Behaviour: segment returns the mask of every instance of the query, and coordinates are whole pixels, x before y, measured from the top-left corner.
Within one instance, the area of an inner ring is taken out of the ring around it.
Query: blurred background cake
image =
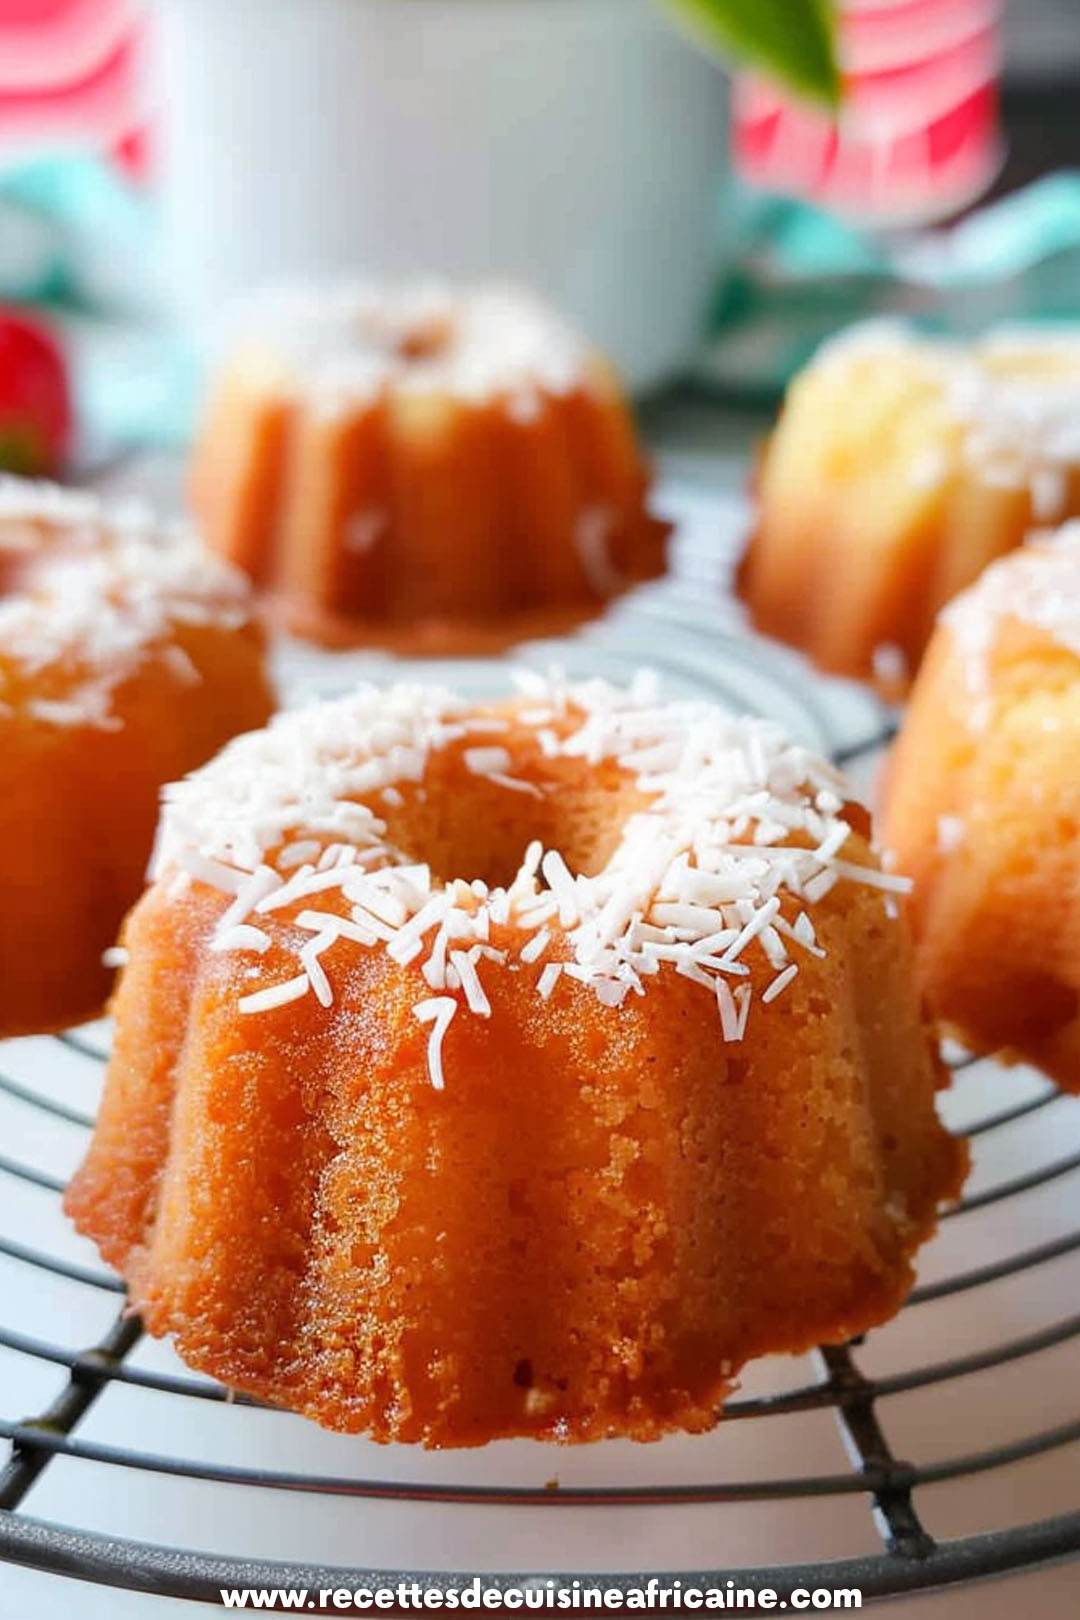
[[[141,508],[105,509],[91,497],[6,477],[0,480],[0,880],[5,919],[0,941],[0,1036],[66,1028],[101,1013],[114,975],[103,956],[114,944],[124,914],[141,892],[153,843],[160,791],[163,785],[208,760],[231,736],[265,722],[275,703],[264,665],[264,637],[245,578],[185,535],[168,532]]]
[[[740,590],[759,629],[804,648],[823,670],[895,681],[915,673],[939,609],[996,558],[1021,543],[1031,527],[1080,513],[1080,336],[1073,328],[1001,330],[966,346],[927,339],[892,323],[858,327],[830,342],[794,381],[757,471],[755,527],[740,574]]]
[[[398,287],[337,286],[265,295],[244,313],[246,331],[214,384],[195,448],[190,487],[192,506],[210,546],[245,570],[272,597],[289,627],[324,640],[383,641],[428,652],[496,646],[585,617],[625,589],[662,573],[667,526],[648,511],[649,474],[612,367],[560,318],[525,293],[494,287],[454,292],[440,283]]]

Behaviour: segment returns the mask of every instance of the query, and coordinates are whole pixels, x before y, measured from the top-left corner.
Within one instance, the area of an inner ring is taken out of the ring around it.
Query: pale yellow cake
[[[940,608],[994,559],[1018,545],[1034,523],[1052,523],[1080,513],[1080,340],[1073,334],[1035,328],[1004,331],[968,346],[923,339],[890,323],[870,323],[832,340],[794,381],[760,464],[755,530],[740,573],[740,590],[759,629],[806,650],[822,669],[902,685],[917,669]]]

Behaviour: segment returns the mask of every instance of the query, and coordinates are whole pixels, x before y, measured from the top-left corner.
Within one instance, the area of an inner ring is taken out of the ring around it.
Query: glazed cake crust
[[[463,1446],[515,1435],[574,1441],[708,1428],[747,1357],[843,1338],[893,1313],[910,1285],[912,1254],[963,1177],[964,1150],[938,1126],[932,1097],[939,1077],[911,985],[906,933],[855,812],[824,768],[762,724],[732,721],[701,704],[677,711],[596,685],[547,689],[490,709],[401,694],[367,694],[244,741],[174,798],[166,819],[160,878],[129,919],[112,1063],[94,1143],[66,1198],[69,1212],[127,1278],[133,1305],[197,1367],[258,1396],[377,1439]],[[694,802],[686,785],[700,770],[729,782],[726,809]],[[644,872],[639,854],[677,828],[685,841]],[[293,773],[290,809],[269,784],[277,764]],[[335,935],[329,917],[362,930],[384,921],[382,938]],[[431,741],[417,757],[417,713]],[[299,788],[303,755],[320,768]]]
[[[273,706],[262,665],[262,640],[243,579],[185,539],[158,530],[140,508],[105,510],[93,498],[11,480],[0,482],[0,825],[6,922],[0,945],[0,1035],[61,1029],[101,1012],[113,977],[101,960],[145,880],[162,784],[204,761],[235,732],[264,723]]]
[[[1080,788],[1075,767],[1080,738],[1080,525],[1074,524],[1000,562],[942,615],[887,774],[882,835],[914,882],[911,909],[920,979],[932,1010],[976,1053],[1001,1051],[1034,1063],[1068,1090],[1080,1090],[1080,895],[1076,872],[1076,840],[1080,823]]]

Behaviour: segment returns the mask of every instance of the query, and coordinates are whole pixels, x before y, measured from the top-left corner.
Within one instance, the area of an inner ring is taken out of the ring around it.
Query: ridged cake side
[[[92,497],[12,480],[0,482],[0,847],[6,923],[0,943],[0,1034],[5,1036],[64,1028],[101,1012],[113,977],[101,960],[145,882],[162,785],[201,764],[234,734],[264,724],[274,705],[263,664],[263,640],[244,579],[185,539],[161,532],[140,509],[103,509]]]
[[[1080,514],[1080,347],[1072,337],[1017,330],[966,348],[926,340],[887,325],[872,323],[833,340],[794,381],[759,468],[757,525],[740,574],[740,591],[760,629],[804,649],[821,668],[901,686],[916,671],[940,608],[989,564],[1021,543],[1032,524]]]
[[[383,957],[349,964],[335,1010],[287,1007],[248,1021],[237,1018],[234,974],[203,943],[220,907],[202,894],[175,911],[156,890],[141,904],[126,933],[132,960],[116,1004],[117,1044],[95,1143],[66,1200],[70,1213],[128,1279],[132,1301],[154,1333],[173,1333],[184,1359],[228,1384],[376,1439],[459,1445],[515,1434],[577,1440],[711,1427],[737,1370],[748,1357],[842,1340],[894,1314],[911,1284],[911,1255],[934,1226],[937,1202],[959,1188],[961,1151],[936,1125],[932,1099],[936,1076],[910,987],[909,967],[868,896],[828,905],[828,958],[765,1010],[737,1052],[720,1043],[708,997],[670,970],[649,1005],[633,1000],[613,1019],[572,982],[550,1004],[505,975],[488,980],[492,1019],[458,1026],[446,1038],[453,1079],[442,1094],[431,1087],[413,983]]]
[[[1070,525],[1055,546],[1034,545],[1001,562],[947,611],[931,645],[887,775],[882,835],[914,882],[911,905],[920,980],[932,1010],[976,1052],[1004,1051],[1033,1062],[1069,1090],[1080,1090],[1080,892],[1076,856],[1080,824],[1080,786],[1075,765],[1080,742],[1080,526]]]
[[[612,369],[550,314],[523,297],[479,291],[456,303],[447,294],[436,321],[427,302],[360,306],[347,318],[301,343],[265,335],[238,348],[213,390],[193,462],[191,500],[211,544],[269,590],[291,627],[331,643],[373,639],[422,649],[495,646],[574,622],[629,586],[662,573],[668,526],[648,512],[649,473]],[[313,316],[308,310],[298,324],[307,332]]]
[[[162,876],[129,919],[107,1090],[89,1156],[68,1190],[67,1209],[127,1278],[133,1305],[201,1371],[333,1427],[441,1447],[520,1435],[575,1441],[709,1428],[746,1358],[845,1338],[894,1313],[911,1284],[913,1254],[964,1177],[966,1151],[938,1124],[933,1101],[940,1075],[913,986],[906,926],[864,837],[862,813],[836,796],[831,773],[761,723],[730,720],[705,705],[663,707],[593,686],[481,712],[391,692],[283,718],[261,739],[244,739],[177,796],[166,819]],[[362,711],[367,751],[352,752],[348,728]]]

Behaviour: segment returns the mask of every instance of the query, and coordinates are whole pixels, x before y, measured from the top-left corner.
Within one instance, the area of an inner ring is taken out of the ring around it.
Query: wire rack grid
[[[0,1045],[0,1442],[0,1559],[109,1586],[217,1603],[222,1586],[356,1587],[416,1580],[445,1589],[481,1575],[490,1585],[590,1582],[628,1590],[662,1569],[669,1584],[771,1586],[783,1600],[797,1587],[860,1587],[865,1600],[921,1592],[1080,1556],[1080,1379],[1080,1319],[1069,1261],[1080,1259],[1080,1100],[1065,1098],[1035,1075],[953,1053],[947,1123],[972,1138],[976,1168],[963,1201],[947,1211],[929,1266],[897,1322],[855,1344],[823,1347],[789,1374],[734,1398],[717,1433],[664,1448],[633,1448],[578,1467],[528,1445],[487,1462],[328,1442],[323,1452],[298,1418],[268,1411],[188,1373],[145,1340],[138,1320],[125,1311],[122,1287],[66,1229],[57,1209],[67,1173],[85,1144],[108,1047],[104,1025],[57,1037]],[[693,541],[716,512],[684,496],[682,560],[673,580],[638,594],[601,625],[555,650],[571,668],[617,674],[647,660],[678,690],[709,691],[733,704],[776,714],[865,781],[890,739],[892,719],[870,696],[810,680],[801,661],[750,638],[729,610],[716,607],[714,547]],[[857,1551],[832,1556],[745,1560],[725,1526],[746,1509],[772,1515],[768,1545],[788,1546],[774,1528],[802,1507],[858,1517]],[[409,1568],[383,1514],[450,1514],[508,1528],[500,1553],[470,1560],[469,1533],[442,1567]],[[110,1521],[104,1501],[137,1526],[141,1497],[167,1482],[183,1505],[210,1489],[221,1550],[193,1550],[180,1523],[168,1542],[145,1539]],[[287,1527],[307,1510],[354,1515],[351,1526],[371,1522],[389,1557],[358,1562],[294,1555]],[[1019,1481],[989,1529],[972,1524],[963,1506],[979,1478]],[[824,1419],[835,1425],[841,1465],[808,1472],[799,1424]],[[913,1397],[938,1402],[915,1431],[928,1454],[909,1461],[895,1441],[893,1416]],[[1011,1421],[981,1444],[957,1444],[950,1419],[965,1406],[976,1416],[1005,1408]],[[108,1416],[117,1399],[150,1399],[170,1417],[165,1429]],[[298,653],[287,673],[293,690],[327,685],[327,667]],[[253,1528],[251,1501],[289,1504],[274,1520],[273,1557]],[[595,1558],[571,1562],[583,1539],[563,1526],[600,1525]],[[934,1312],[946,1309],[963,1324],[943,1355]],[[546,1562],[513,1558],[518,1548],[548,1546]],[[39,1312],[37,1300],[56,1291],[70,1304]],[[1059,1462],[1046,1480],[1029,1472],[1048,1458]],[[34,1416],[7,1404],[27,1392]],[[40,1510],[58,1504],[72,1510],[67,1521]],[[525,656],[546,663],[553,649],[537,646]],[[104,1330],[78,1337],[82,1324],[101,1320]],[[334,683],[352,673],[336,664]]]

